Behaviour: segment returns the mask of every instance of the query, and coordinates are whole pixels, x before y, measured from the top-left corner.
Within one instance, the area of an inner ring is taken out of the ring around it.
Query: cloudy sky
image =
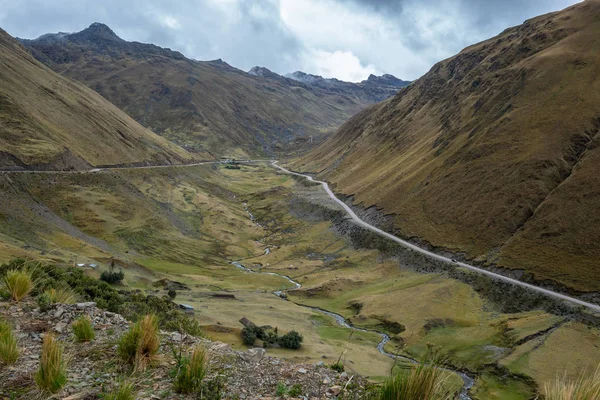
[[[497,34],[508,27],[519,24],[530,17],[564,8],[578,1],[574,0],[101,0],[0,0],[0,26],[13,36],[32,39],[48,32],[76,32],[95,22],[107,23],[123,39],[152,43],[180,51],[190,58],[205,60],[220,58],[245,71],[258,64],[282,74],[298,70],[349,81],[359,81],[371,74],[389,73],[406,80],[412,80],[425,73],[436,62],[454,54],[469,45]]]

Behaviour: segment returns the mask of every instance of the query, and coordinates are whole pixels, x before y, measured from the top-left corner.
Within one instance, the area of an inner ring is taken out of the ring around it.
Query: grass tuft
[[[174,388],[176,392],[184,394],[195,393],[200,393],[202,388],[202,383],[206,375],[208,368],[208,354],[203,346],[195,346],[190,357],[182,357],[179,368],[179,372],[174,382]]]
[[[43,340],[42,351],[39,368],[35,376],[35,381],[39,389],[43,392],[57,393],[67,382],[66,366],[63,357],[63,348],[59,341],[55,339],[54,334],[46,333]]]
[[[72,329],[75,337],[78,342],[89,342],[95,338],[95,332],[90,319],[86,316],[82,316],[75,320],[72,324]]]
[[[63,288],[52,288],[45,291],[51,303],[54,304],[58,303],[63,304],[74,304],[76,301],[76,296],[71,290]]]
[[[29,270],[25,269],[21,270],[16,269],[12,269],[7,271],[5,275],[2,278],[2,285],[9,294],[10,298],[14,301],[20,301],[30,293],[34,287],[34,284],[32,274]]]
[[[553,382],[548,383],[544,386],[545,396],[545,400],[595,400],[600,399],[600,365],[593,375],[589,375],[584,372],[575,380],[568,380],[565,378],[556,378]]]
[[[450,393],[445,386],[446,376],[440,368],[433,364],[427,364],[421,363],[407,372],[403,371],[399,372],[384,383],[377,397],[378,400],[411,400],[415,399],[428,400],[448,400],[454,398],[454,393]]]
[[[10,325],[5,321],[0,320],[0,364],[8,365],[16,362],[19,356],[19,350],[17,345],[17,341],[15,336]]]
[[[116,389],[104,396],[104,400],[135,400],[135,397],[133,393],[133,385],[123,380]]]
[[[139,370],[143,370],[155,360],[160,345],[160,341],[158,333],[158,318],[154,315],[146,315],[140,321],[133,325],[130,329],[120,340],[118,346],[118,354],[128,363],[132,365]]]

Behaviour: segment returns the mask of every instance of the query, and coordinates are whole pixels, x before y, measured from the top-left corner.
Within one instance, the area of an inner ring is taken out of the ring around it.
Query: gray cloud
[[[364,79],[370,73],[391,73],[405,79],[414,79],[428,70],[432,64],[459,51],[466,46],[494,35],[533,16],[560,9],[572,4],[576,0],[171,0],[105,0],[101,2],[90,0],[0,0],[0,26],[14,36],[33,38],[48,32],[79,31],[96,21],[106,23],[123,39],[154,43],[180,51],[189,57],[203,60],[220,58],[244,70],[260,64],[280,73],[302,69],[308,72],[354,80]]]

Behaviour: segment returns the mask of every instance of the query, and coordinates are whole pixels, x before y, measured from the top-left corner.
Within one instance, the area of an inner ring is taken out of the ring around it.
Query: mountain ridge
[[[96,23],[78,33],[47,36],[32,40],[21,40],[34,57],[57,72],[86,84],[145,126],[191,151],[211,153],[215,156],[242,158],[253,156],[274,156],[297,152],[309,143],[318,143],[351,116],[376,100],[366,96],[315,87],[285,78],[270,79],[248,74],[220,60],[208,61],[191,60],[178,52],[152,45],[121,40],[107,25]]]
[[[493,38],[466,48],[457,55],[437,64],[425,75],[390,99],[365,109],[347,122],[321,146],[292,164],[295,169],[315,172],[332,183],[338,193],[353,197],[356,204],[366,207],[374,206],[394,216],[396,232],[406,238],[418,238],[435,246],[466,254],[470,259],[532,275],[537,279],[554,281],[580,291],[600,291],[599,276],[595,263],[600,251],[589,239],[590,232],[597,234],[600,184],[592,171],[600,162],[598,147],[598,80],[593,67],[599,63],[600,1],[589,0],[558,12],[536,17]]]

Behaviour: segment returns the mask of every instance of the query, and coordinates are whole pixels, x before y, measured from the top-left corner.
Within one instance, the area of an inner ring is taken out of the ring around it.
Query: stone
[[[265,355],[266,354],[266,350],[262,348],[254,348],[250,349],[246,352],[241,354],[240,357],[245,361],[251,363],[259,363]]]
[[[340,374],[340,378],[347,378],[348,374],[345,372],[343,372]]]
[[[336,386],[333,386],[328,389],[328,393],[330,393],[334,396],[338,396],[342,389],[342,387],[338,385],[334,385]]]
[[[320,367],[322,367],[326,364],[322,361],[320,361],[316,363],[315,366]]]
[[[329,377],[325,377],[322,382],[323,384],[327,385],[331,383],[331,379]]]
[[[299,367],[298,372],[302,374],[306,374],[307,372],[308,371],[304,368],[300,368]]]
[[[96,303],[94,302],[83,302],[81,303],[77,303],[76,306],[78,309],[82,309],[94,307],[96,306]]]

